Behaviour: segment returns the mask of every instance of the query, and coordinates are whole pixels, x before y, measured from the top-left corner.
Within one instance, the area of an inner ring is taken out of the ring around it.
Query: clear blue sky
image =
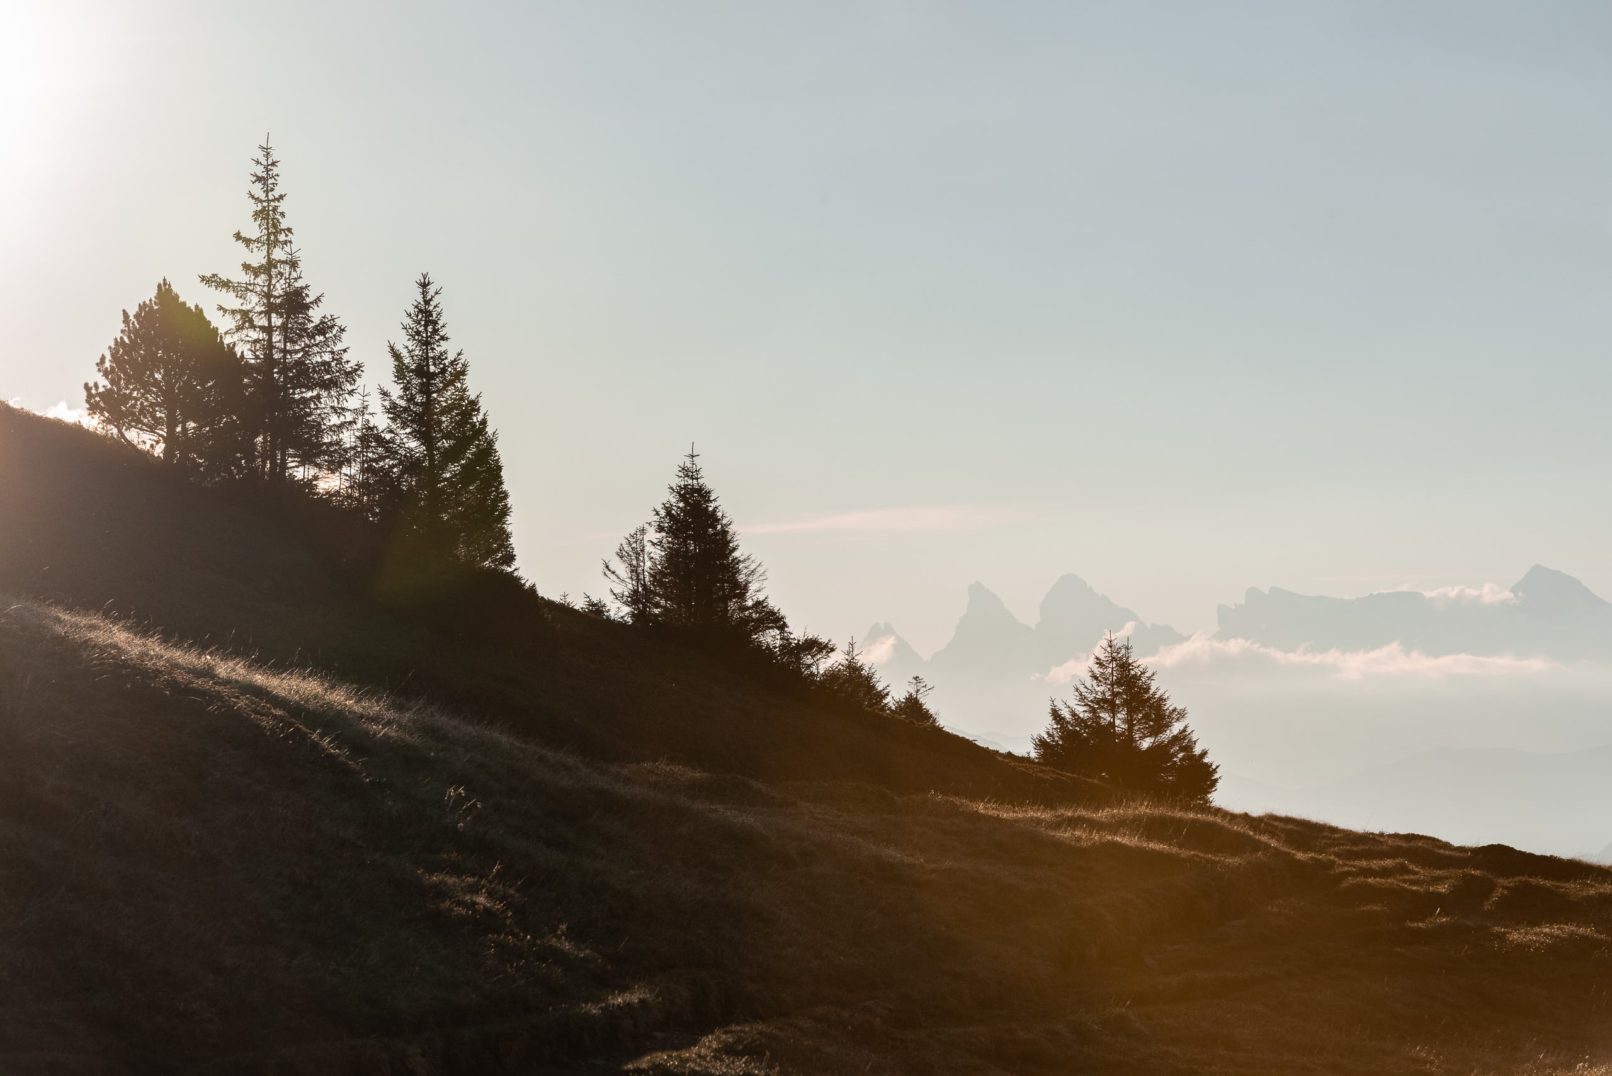
[[[272,130],[309,275],[376,376],[420,270],[444,284],[448,320],[502,436],[522,566],[544,592],[598,590],[597,560],[650,509],[691,439],[796,622],[839,636],[889,618],[924,650],[944,642],[970,579],[983,579],[1026,616],[1055,576],[1071,570],[1150,618],[1202,629],[1249,584],[1347,594],[1404,584],[1507,583],[1541,560],[1612,594],[1612,106],[1612,9],[1593,3],[884,3],[260,4],[8,1],[0,20],[0,398],[74,403],[119,318],[167,275],[189,300],[213,304],[195,276],[240,262],[229,233],[245,224],[248,157]]]

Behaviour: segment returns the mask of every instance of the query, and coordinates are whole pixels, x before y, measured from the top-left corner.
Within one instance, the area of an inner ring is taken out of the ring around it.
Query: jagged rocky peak
[[[894,628],[890,622],[875,622],[857,641],[864,658],[876,667],[893,683],[904,683],[911,675],[924,674],[927,670],[927,662]]]
[[[1001,598],[979,581],[975,581],[969,585],[967,592],[967,605],[965,616],[972,614],[1013,617]]]
[[[1095,645],[1105,633],[1122,631],[1127,625],[1134,625],[1135,645],[1145,651],[1184,639],[1180,633],[1166,625],[1149,623],[1134,610],[1120,605],[1076,575],[1066,574],[1057,581],[1042,601],[1037,631],[1048,653],[1074,652],[1069,648],[1084,649]]]
[[[1033,629],[1018,620],[995,593],[977,581],[968,586],[966,610],[958,621],[950,642],[930,659],[944,665],[960,663],[967,665],[984,664],[994,666],[1013,662],[1014,656],[1022,653],[1033,634]]]
[[[1031,631],[1029,627],[1017,619],[999,596],[977,580],[968,587],[966,608],[957,625],[954,640],[972,635],[990,634],[994,636],[1004,632],[1014,634]]]
[[[1097,607],[1106,611],[1115,605],[1112,601],[1099,593],[1078,575],[1065,574],[1056,581],[1040,603],[1039,613],[1042,621],[1057,620],[1071,611]]]

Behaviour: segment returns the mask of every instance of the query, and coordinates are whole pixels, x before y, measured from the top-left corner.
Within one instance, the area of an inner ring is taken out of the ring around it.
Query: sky
[[[0,398],[76,405],[120,318],[167,276],[189,301],[213,305],[197,274],[235,269],[251,155],[270,131],[308,274],[377,382],[417,274],[430,271],[502,442],[521,570],[545,593],[599,591],[598,562],[657,502],[691,441],[794,624],[840,638],[888,619],[924,653],[944,644],[976,578],[1027,619],[1053,579],[1072,571],[1149,620],[1202,631],[1250,585],[1347,596],[1406,586],[1507,584],[1541,561],[1612,595],[1612,456],[1606,410],[1612,395],[1612,9],[1593,3],[688,3],[274,4],[4,0],[0,24]]]

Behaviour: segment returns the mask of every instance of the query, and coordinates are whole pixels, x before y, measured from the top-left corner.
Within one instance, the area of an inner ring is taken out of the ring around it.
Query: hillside
[[[669,647],[654,646],[622,627],[526,595],[494,594],[494,600],[428,617],[405,617],[374,597],[374,564],[385,561],[373,538],[331,513],[296,501],[272,505],[193,486],[168,474],[146,457],[91,433],[0,405],[0,590],[121,617],[170,637],[250,654],[270,663],[313,667],[365,686],[423,696],[548,744],[615,761],[667,760],[769,780],[855,779],[900,791],[939,790],[1060,802],[1091,792],[942,731],[813,710],[758,678]]]
[[[0,1052],[4,1072],[746,1072],[1579,1073],[1612,1072],[1607,993],[1612,870],[1495,847],[1457,848],[1424,837],[1361,834],[1298,820],[1128,806],[942,733],[814,709],[782,690],[533,598],[481,633],[387,609],[358,581],[372,551],[328,522],[175,484],[147,461],[78,431],[0,409]]]

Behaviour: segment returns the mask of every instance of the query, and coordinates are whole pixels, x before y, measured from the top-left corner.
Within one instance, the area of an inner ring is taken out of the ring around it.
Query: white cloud
[[[1200,635],[1164,648],[1143,660],[1156,669],[1203,668],[1235,662],[1270,667],[1317,670],[1330,673],[1333,679],[1356,680],[1378,677],[1441,679],[1448,677],[1489,677],[1540,673],[1562,667],[1551,659],[1469,654],[1431,655],[1404,648],[1398,641],[1370,650],[1282,650],[1244,639],[1219,640]]]
[[[1070,683],[1075,679],[1084,675],[1102,642],[1098,640],[1094,645],[1092,650],[1075,656],[1068,661],[1054,667],[1045,674],[1037,678],[1049,684],[1062,685]],[[1136,621],[1130,621],[1113,633],[1118,638],[1125,638],[1133,635],[1138,626]]]
[[[95,424],[83,408],[75,408],[69,405],[66,400],[62,400],[41,412],[45,417],[65,421],[76,425],[89,426]]]
[[[974,504],[914,506],[873,509],[743,525],[739,530],[748,535],[807,533],[854,533],[968,530],[1004,525],[1022,520],[1029,513],[1023,506],[978,503]]]
[[[45,417],[64,421],[81,426],[95,426],[94,422],[83,408],[75,408],[64,399],[42,410],[28,406],[22,397],[13,397],[6,401],[9,406],[41,415]]]
[[[1397,641],[1375,649],[1283,650],[1242,638],[1221,640],[1197,634],[1180,643],[1169,645],[1141,659],[1154,669],[1227,669],[1231,667],[1302,670],[1314,670],[1344,681],[1391,677],[1431,679],[1489,677],[1540,673],[1561,668],[1560,663],[1544,658],[1465,654],[1433,655],[1405,648]],[[1065,685],[1085,675],[1096,649],[1053,667],[1035,679],[1053,685]],[[1115,634],[1121,636],[1131,635],[1137,626],[1133,621]]]
[[[892,658],[898,637],[892,634],[887,634],[859,648],[859,655],[863,661],[875,666],[880,666],[886,663]]]
[[[1507,588],[1493,583],[1485,583],[1480,587],[1462,586],[1458,585],[1431,589],[1419,589],[1407,586],[1400,590],[1418,593],[1438,603],[1453,604],[1475,604],[1484,605],[1505,604],[1517,601],[1516,595]]]

